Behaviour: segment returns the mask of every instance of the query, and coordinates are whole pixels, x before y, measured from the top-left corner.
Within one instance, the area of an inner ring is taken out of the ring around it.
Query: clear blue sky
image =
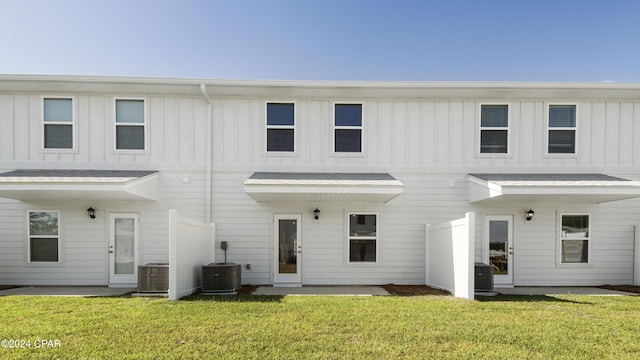
[[[466,81],[535,81],[640,82],[640,0],[529,0],[420,1],[334,0],[209,0],[154,1],[140,0],[0,0],[0,73],[180,77],[238,79]]]

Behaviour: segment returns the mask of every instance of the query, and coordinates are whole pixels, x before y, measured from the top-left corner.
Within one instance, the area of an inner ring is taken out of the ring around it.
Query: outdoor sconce
[[[91,219],[95,219],[96,218],[95,211],[91,206],[87,209],[88,214]]]
[[[533,217],[535,213],[532,209],[531,209],[526,212],[526,220],[528,221],[532,220]]]
[[[314,211],[313,209],[314,217],[314,219],[317,220],[319,219],[319,215],[320,211],[317,207]]]

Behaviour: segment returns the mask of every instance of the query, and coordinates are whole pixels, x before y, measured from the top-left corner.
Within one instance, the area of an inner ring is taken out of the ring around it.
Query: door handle
[[[108,253],[110,253],[110,254],[115,252],[113,250],[109,250]]]

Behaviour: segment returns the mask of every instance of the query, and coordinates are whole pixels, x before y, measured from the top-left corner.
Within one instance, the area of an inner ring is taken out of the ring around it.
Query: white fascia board
[[[71,199],[81,199],[85,198],[107,200],[150,200],[157,201],[157,173],[130,181],[115,181],[122,178],[109,178],[109,182],[98,182],[97,178],[86,178],[92,181],[80,182],[76,180],[84,178],[69,178],[73,181],[63,181],[59,178],[56,182],[35,181],[26,182],[24,177],[18,182],[4,182],[0,183],[0,197],[4,197],[12,199],[21,200],[56,199],[60,200]]]
[[[403,188],[399,186],[373,186],[351,185],[332,186],[328,185],[301,186],[283,185],[245,185],[245,192],[250,193],[314,193],[318,194],[325,193],[336,193],[347,194],[351,193],[358,194],[400,194],[403,192]]]

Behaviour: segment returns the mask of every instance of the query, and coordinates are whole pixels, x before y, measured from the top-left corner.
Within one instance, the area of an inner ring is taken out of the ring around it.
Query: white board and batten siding
[[[120,95],[85,95],[81,93],[40,93],[36,94],[6,95],[0,94],[0,125],[3,130],[0,136],[0,165],[8,161],[42,166],[44,162],[64,164],[68,166],[96,168],[111,164],[153,164],[156,170],[159,166],[169,167],[178,164],[185,168],[190,165],[198,165],[201,171],[206,158],[206,140],[207,104],[205,99],[190,97],[154,96],[147,97]],[[42,142],[42,108],[43,98],[49,96],[68,96],[73,98],[74,122],[76,138],[76,150],[44,150]],[[115,118],[115,100],[121,98],[145,99],[147,137],[145,141],[145,151],[133,151],[115,150],[114,130]]]
[[[0,171],[22,168],[97,169],[127,169],[160,170],[160,201],[111,201],[107,199],[82,202],[54,201],[27,203],[6,199],[0,199],[2,225],[0,229],[0,259],[0,283],[19,285],[108,285],[108,212],[139,213],[140,225],[140,237],[137,263],[167,262],[169,255],[168,209],[178,209],[186,216],[203,221],[206,213],[204,193],[205,188],[207,103],[202,97],[144,96],[126,94],[42,93],[0,95]],[[61,264],[28,264],[27,211],[40,209],[59,210],[61,218]],[[42,142],[42,99],[48,96],[72,97],[73,101],[75,150],[44,150]],[[145,99],[146,127],[146,151],[116,151],[114,143],[115,102],[117,98]],[[86,212],[88,205],[98,210],[96,219],[89,219]]]
[[[186,217],[205,222],[207,187],[211,186],[212,216],[217,225],[217,248],[222,240],[228,242],[227,260],[252,265],[251,270],[243,266],[242,280],[246,284],[271,284],[273,267],[273,213],[302,213],[303,258],[301,279],[308,284],[387,283],[424,284],[425,223],[437,224],[462,217],[466,212],[477,212],[476,239],[481,239],[484,214],[514,214],[516,260],[513,280],[522,285],[561,285],[633,281],[634,226],[640,218],[640,203],[636,200],[585,206],[592,216],[592,267],[567,269],[556,265],[556,211],[576,208],[562,204],[536,204],[534,221],[525,224],[522,214],[531,204],[516,204],[501,210],[468,204],[467,173],[481,172],[600,172],[640,180],[640,139],[640,102],[628,96],[616,100],[609,95],[599,99],[599,91],[571,91],[581,97],[557,98],[558,91],[489,91],[487,97],[456,95],[452,89],[445,90],[451,97],[422,96],[420,90],[403,89],[407,97],[386,96],[383,89],[376,89],[374,97],[366,87],[332,91],[310,87],[277,89],[270,95],[264,89],[216,96],[216,87],[210,84],[211,108],[194,83],[194,93],[145,93],[139,85],[130,86],[131,92],[116,93],[118,87],[110,83],[104,93],[79,91],[0,93],[0,171],[22,168],[136,169],[160,171],[160,200],[156,202],[115,202],[30,204],[1,199],[0,280],[17,284],[106,284],[107,211],[138,212],[141,224],[140,263],[167,261],[169,241],[167,211],[175,208]],[[256,171],[332,172],[388,172],[404,183],[404,193],[386,204],[258,204],[243,191],[243,181]],[[44,207],[60,211],[64,221],[64,265],[44,272],[26,264],[26,210]],[[72,151],[42,151],[42,97],[49,96],[73,96],[77,147]],[[114,98],[145,98],[146,104],[147,150],[140,152],[114,151]],[[347,246],[345,214],[350,211],[368,211],[379,213],[378,263],[374,265],[348,264],[346,257]],[[265,115],[266,101],[295,102],[296,153],[292,154],[266,154]],[[577,104],[577,155],[546,155],[547,104]],[[363,154],[333,154],[333,107],[335,102],[363,103]],[[482,103],[509,104],[509,155],[479,155],[479,111]],[[212,121],[212,184],[207,184],[207,122]],[[98,210],[98,218],[89,221],[85,210],[89,204]],[[319,221],[313,221],[312,210],[317,206],[322,211]],[[476,243],[475,260],[481,260],[481,244]],[[223,261],[223,252],[218,251],[215,260]]]
[[[640,136],[640,102],[567,100],[565,104],[577,104],[577,155],[547,155],[546,150],[546,136],[547,126],[546,109],[549,103],[564,103],[556,99],[523,101],[516,101],[506,98],[501,101],[464,100],[454,101],[433,100],[411,101],[400,100],[314,99],[292,99],[277,100],[295,102],[296,140],[296,153],[291,155],[283,154],[268,154],[265,150],[265,99],[220,99],[214,101],[214,165],[218,167],[242,165],[263,166],[292,166],[322,169],[357,165],[390,169],[408,168],[414,171],[437,168],[450,172],[452,168],[466,172],[495,167],[508,171],[531,172],[569,166],[583,171],[592,167],[618,169],[625,173],[633,173],[633,167],[640,166],[640,145],[632,140]],[[335,101],[349,101],[363,104],[363,154],[332,154],[333,108]],[[510,145],[509,154],[479,154],[479,117],[480,105],[488,102],[509,104],[509,127]]]

